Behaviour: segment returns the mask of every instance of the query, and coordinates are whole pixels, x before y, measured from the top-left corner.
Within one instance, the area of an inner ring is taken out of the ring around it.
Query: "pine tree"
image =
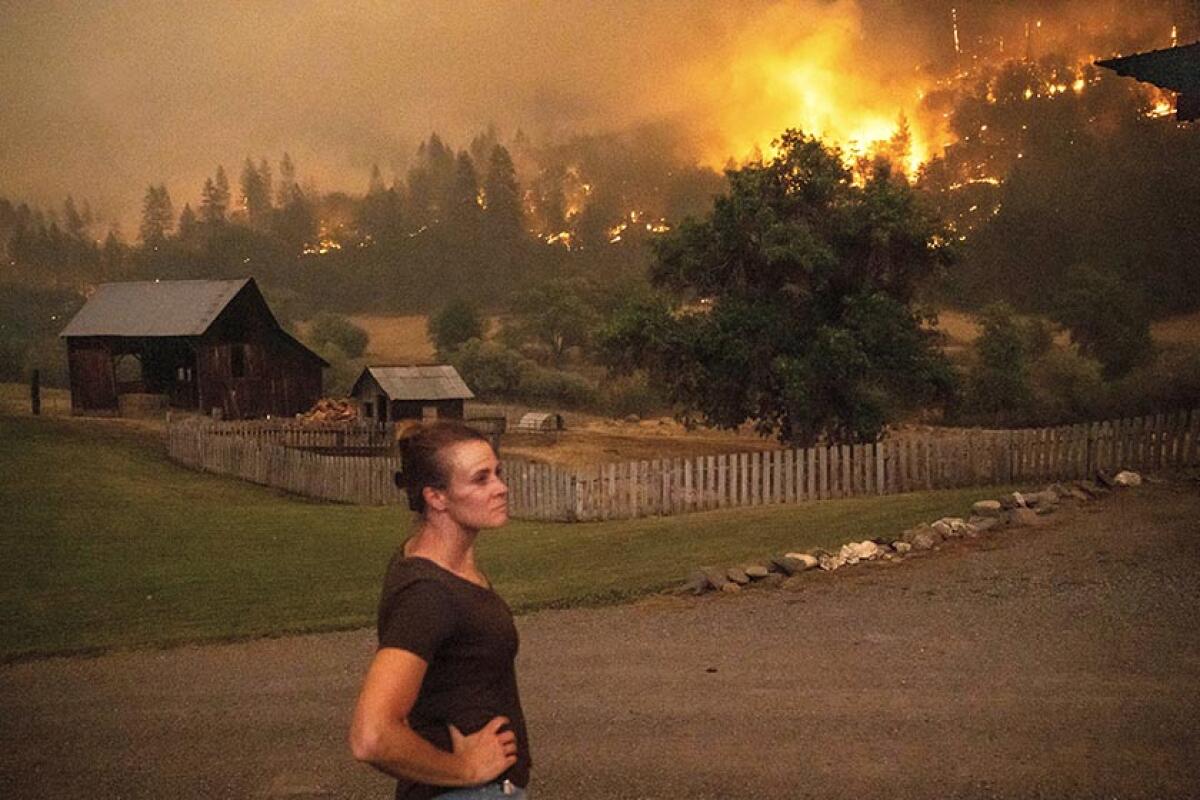
[[[377,163],[372,165],[367,192],[367,196],[378,195],[386,190],[381,171]]]
[[[444,204],[447,220],[457,225],[471,225],[479,219],[480,211],[478,199],[479,189],[477,175],[472,161],[467,151],[461,151],[457,157],[454,179],[450,186]]]
[[[164,183],[157,186],[152,185],[148,187],[143,201],[142,218],[139,230],[139,237],[143,244],[149,247],[155,247],[162,242],[171,231],[173,226],[174,214],[170,197]]]
[[[268,161],[265,157],[260,159],[258,170],[261,183],[267,199],[267,206],[269,210],[273,210],[274,204],[274,187],[272,170]]]
[[[119,228],[115,224],[110,229],[103,245],[101,256],[101,277],[105,279],[116,279],[124,276],[125,247],[121,240]]]
[[[225,216],[225,206],[222,200],[221,193],[212,178],[206,178],[202,192],[201,207],[201,216],[204,222],[209,225],[216,225],[224,222]]]
[[[225,210],[229,210],[231,197],[230,190],[230,185],[223,166],[219,165],[216,170],[214,183],[221,206]]]
[[[523,228],[523,218],[520,190],[511,156],[503,146],[497,145],[492,149],[484,191],[486,202],[486,217],[493,232],[503,236],[518,236]]]
[[[295,198],[299,192],[297,182],[295,166],[289,154],[285,152],[280,163],[279,185],[277,192],[277,205],[282,208],[288,206]]]
[[[240,179],[240,187],[242,195],[242,200],[250,227],[260,230],[266,228],[270,220],[271,205],[269,188],[263,184],[261,173],[248,156],[244,164]]]
[[[80,239],[86,237],[86,223],[77,208],[72,196],[68,195],[64,201],[63,210],[63,220],[66,233],[71,236]]]
[[[179,217],[178,228],[179,238],[185,242],[193,239],[197,232],[197,217],[190,204],[186,204]]]

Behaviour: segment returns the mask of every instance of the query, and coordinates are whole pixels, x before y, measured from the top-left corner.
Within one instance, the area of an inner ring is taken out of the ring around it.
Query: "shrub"
[[[597,399],[597,388],[584,377],[575,373],[545,368],[527,360],[522,365],[519,393],[521,398],[546,403],[553,403],[573,407],[578,407],[595,403]]]
[[[498,343],[471,339],[462,345],[449,359],[472,390],[483,399],[514,399],[576,407],[594,404],[597,399],[597,388],[582,375],[543,367],[535,362]]]
[[[1056,298],[1055,317],[1070,330],[1071,337],[1085,355],[1091,356],[1102,363],[1105,377],[1110,380],[1124,375],[1150,357],[1154,349],[1150,334],[1148,305],[1138,289],[1110,271],[1078,266],[1070,272],[1070,284]]]
[[[601,410],[613,417],[622,417],[633,414],[643,417],[647,416],[666,405],[664,398],[650,385],[644,372],[638,371],[631,374],[612,377],[605,381],[599,392],[599,405]]]
[[[997,303],[985,308],[978,317],[983,330],[974,345],[975,359],[968,370],[966,406],[969,413],[992,414],[997,421],[1029,405],[1031,392],[1029,373],[1029,354],[1030,336],[1007,304]]]
[[[489,399],[515,396],[521,383],[522,364],[525,360],[518,354],[496,343],[483,341],[474,337],[462,344],[448,359],[471,389],[482,398]]]
[[[356,359],[362,356],[370,339],[365,331],[342,316],[327,312],[320,312],[309,323],[307,340],[319,351],[327,345],[335,345],[347,358]]]
[[[1100,418],[1106,414],[1106,391],[1100,363],[1073,350],[1050,349],[1031,366],[1032,395],[1029,421],[1034,424],[1052,424]]]
[[[315,350],[331,365],[329,369],[325,371],[323,395],[339,397],[348,395],[355,381],[362,372],[366,365],[365,360],[350,358],[337,344],[327,343]]]
[[[429,337],[433,342],[440,358],[447,359],[449,355],[471,339],[483,339],[486,332],[483,321],[474,305],[467,300],[453,300],[439,312],[430,318],[427,327]]]
[[[1189,345],[1164,349],[1152,360],[1142,364],[1109,386],[1109,404],[1113,416],[1135,416],[1175,409],[1191,409],[1200,407],[1200,347]]]

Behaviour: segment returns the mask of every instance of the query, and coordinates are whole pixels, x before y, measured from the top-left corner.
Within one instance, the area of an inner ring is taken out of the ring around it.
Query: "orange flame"
[[[860,73],[849,79],[849,64],[864,63],[854,51],[860,44],[861,19],[857,5],[836,2],[823,15],[784,4],[774,6],[740,32],[731,60],[704,66],[694,77],[695,91],[709,96],[704,106],[713,110],[712,123],[718,133],[706,152],[706,161],[715,166],[759,152],[771,155],[771,143],[785,128],[798,128],[840,147],[849,159],[874,152],[897,133],[901,116],[912,120],[921,97],[916,80],[874,79]],[[911,175],[931,155],[924,132],[912,129],[904,167]]]

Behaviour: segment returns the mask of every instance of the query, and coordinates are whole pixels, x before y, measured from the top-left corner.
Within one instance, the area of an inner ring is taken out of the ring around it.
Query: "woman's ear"
[[[442,490],[429,486],[425,486],[422,491],[423,497],[425,501],[426,507],[438,511],[445,511],[447,507],[447,502],[446,493]]]

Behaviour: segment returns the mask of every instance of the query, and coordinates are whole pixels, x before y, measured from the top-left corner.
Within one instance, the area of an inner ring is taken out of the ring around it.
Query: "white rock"
[[[1141,485],[1142,481],[1140,474],[1132,471],[1121,471],[1114,476],[1113,480],[1117,485],[1126,486],[1137,486]]]
[[[842,566],[847,562],[839,555],[835,556],[831,555],[822,555],[819,560],[819,565],[822,570],[829,571],[834,571]]]
[[[872,541],[866,540],[861,542],[854,542],[843,545],[839,552],[838,557],[844,561],[844,563],[852,565],[857,563],[861,560],[870,560],[878,557],[880,553],[879,547]]]
[[[819,562],[817,558],[807,553],[793,552],[785,553],[785,557],[799,560],[803,563],[806,570],[818,566]]]
[[[945,538],[951,538],[963,535],[966,531],[966,523],[962,518],[956,517],[943,517],[930,525],[930,527],[939,532]]]
[[[895,541],[892,546],[898,554],[903,554],[912,550],[912,546],[910,543],[902,541]]]
[[[995,500],[982,500],[974,503],[972,509],[974,514],[981,516],[998,517],[1002,514],[1002,506],[1000,502]]]

